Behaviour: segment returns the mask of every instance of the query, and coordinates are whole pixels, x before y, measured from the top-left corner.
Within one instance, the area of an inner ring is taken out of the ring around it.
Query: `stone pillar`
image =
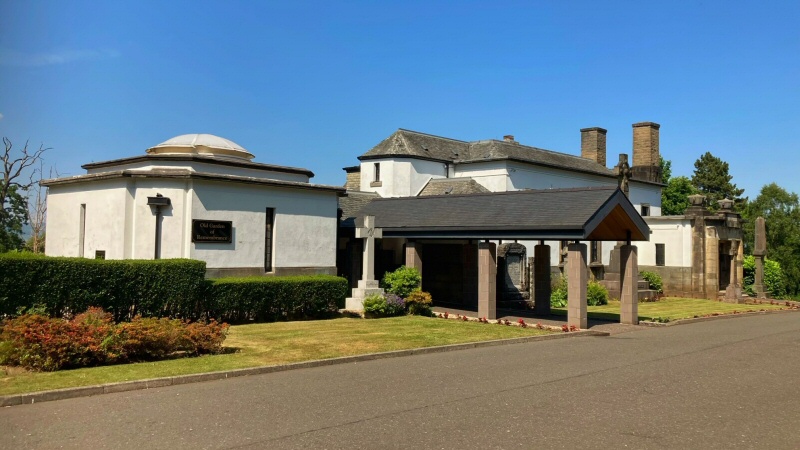
[[[638,264],[638,254],[637,247],[632,245],[623,245],[620,250],[621,266],[620,282],[621,284],[620,307],[620,323],[629,324],[638,324],[638,279],[639,275]]]
[[[383,289],[379,288],[379,283],[374,278],[374,267],[376,248],[375,238],[382,238],[382,230],[375,227],[375,216],[366,216],[364,219],[364,226],[356,229],[356,238],[363,238],[363,263],[362,278],[358,282],[357,287],[352,290],[352,296],[346,299],[345,309],[353,311],[363,311],[363,300],[368,296],[377,293],[383,293]]]
[[[550,315],[551,311],[550,299],[551,295],[551,279],[550,246],[541,244],[534,247],[533,269],[534,287],[534,313],[538,315]]]
[[[496,277],[497,273],[496,260],[496,244],[489,242],[485,242],[478,245],[478,316],[493,320],[497,318],[496,307]]]
[[[406,243],[405,256],[405,266],[417,269],[421,275],[422,271],[422,264],[420,251],[421,251],[422,244],[413,241],[409,241]]]
[[[731,245],[730,254],[730,274],[728,287],[726,288],[725,297],[726,302],[735,303],[742,301],[742,295],[739,274],[739,266],[738,262],[739,258],[741,244],[741,240],[732,240],[730,244]]]
[[[584,329],[588,327],[587,312],[587,245],[578,243],[568,244],[567,274],[568,288],[568,325]]]
[[[719,293],[719,241],[715,227],[706,227],[705,256],[705,278],[704,295],[706,299],[717,300]]]
[[[766,253],[765,221],[763,217],[758,217],[755,222],[755,243],[753,252],[755,263],[755,276],[753,288],[757,298],[767,298],[768,293],[765,288],[763,283],[764,275],[764,260]]]

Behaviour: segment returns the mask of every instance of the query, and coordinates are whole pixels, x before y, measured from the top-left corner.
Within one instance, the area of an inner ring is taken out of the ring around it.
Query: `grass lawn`
[[[671,321],[680,319],[698,317],[713,314],[729,314],[735,311],[742,312],[765,310],[788,309],[784,306],[765,304],[733,304],[710,300],[681,298],[666,298],[656,302],[644,302],[638,304],[638,315],[640,321],[652,321],[657,318]],[[620,302],[612,300],[606,305],[588,307],[588,318],[619,321]],[[562,315],[567,315],[566,308],[553,308],[553,314]]]
[[[549,333],[542,330],[512,326],[500,326],[413,316],[366,320],[345,318],[320,321],[304,321],[232,326],[224,346],[238,349],[235,353],[143,363],[88,368],[51,372],[28,372],[15,368],[0,368],[0,395],[12,394],[125,381],[271,365],[405,349],[536,335]]]

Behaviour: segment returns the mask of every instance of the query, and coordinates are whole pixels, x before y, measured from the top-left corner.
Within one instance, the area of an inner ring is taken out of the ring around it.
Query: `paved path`
[[[4,408],[0,410],[0,448],[342,448],[772,448],[800,449],[800,314],[788,313],[724,320],[619,334],[608,337],[586,337],[372,361],[203,383]]]

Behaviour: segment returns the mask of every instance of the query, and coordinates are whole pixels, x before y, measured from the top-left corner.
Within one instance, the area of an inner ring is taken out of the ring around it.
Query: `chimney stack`
[[[585,128],[580,130],[581,134],[581,157],[595,161],[605,167],[606,165],[606,138],[607,130],[599,127],[594,127],[590,128]]]
[[[662,180],[660,164],[659,133],[660,125],[652,122],[640,122],[632,125],[633,129],[633,153],[632,178],[653,182],[660,183]]]
[[[513,135],[505,135],[504,137],[503,135],[503,140],[506,142],[514,143],[516,142]]]

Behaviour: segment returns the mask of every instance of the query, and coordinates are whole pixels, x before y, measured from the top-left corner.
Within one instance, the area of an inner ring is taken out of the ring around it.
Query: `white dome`
[[[232,141],[221,137],[209,134],[186,134],[178,136],[172,138],[146,150],[147,154],[199,154],[204,155],[234,157],[249,160],[253,159],[254,155]]]

